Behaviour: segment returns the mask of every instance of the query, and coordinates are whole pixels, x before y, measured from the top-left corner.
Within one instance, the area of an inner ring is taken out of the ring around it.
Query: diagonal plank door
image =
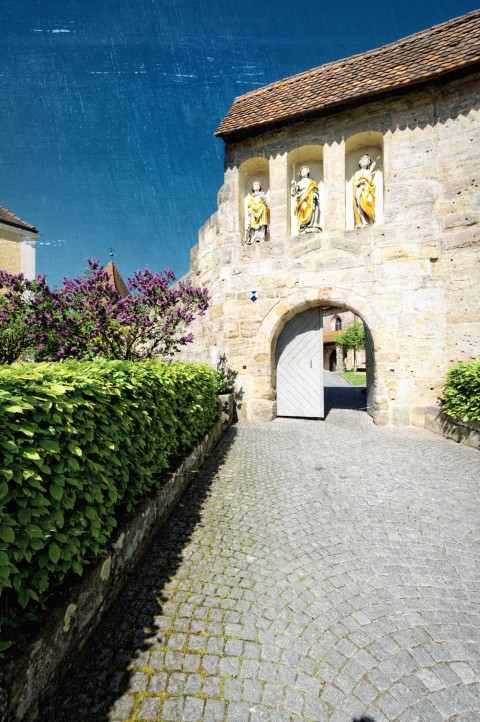
[[[323,344],[322,313],[321,308],[312,308],[296,316],[288,322],[282,331],[278,340],[276,350],[277,376],[277,416],[295,416],[311,418],[324,418],[323,379]]]

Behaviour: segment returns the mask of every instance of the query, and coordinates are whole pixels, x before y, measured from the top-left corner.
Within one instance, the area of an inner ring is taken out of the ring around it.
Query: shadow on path
[[[343,409],[365,411],[366,413],[367,408],[366,387],[344,386],[325,386],[324,391],[325,419],[333,409]]]
[[[197,525],[202,525],[202,508],[208,496],[212,480],[223,465],[236,435],[236,429],[232,426],[207,460],[167,522],[156,536],[151,548],[138,565],[121,593],[91,637],[61,686],[50,700],[44,704],[37,722],[96,722],[103,720],[127,719],[134,710],[121,709],[122,703],[134,698],[120,699],[127,690],[144,691],[146,676],[142,672],[149,664],[152,648],[159,650],[165,641],[164,635],[156,626],[155,619],[159,617],[168,598],[164,589],[185,559],[184,551]],[[115,704],[115,713],[109,712]],[[160,684],[160,673],[156,681]]]

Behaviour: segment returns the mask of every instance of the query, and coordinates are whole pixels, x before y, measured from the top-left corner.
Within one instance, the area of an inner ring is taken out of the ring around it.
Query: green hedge
[[[448,371],[446,378],[446,382],[443,395],[441,399],[443,406],[443,410],[451,417],[465,421],[480,421],[480,361],[473,361],[459,364]]]
[[[121,514],[132,509],[137,501],[158,485],[159,474],[166,469],[172,456],[186,451],[213,425],[218,413],[215,373],[207,366],[190,364],[150,362],[101,361],[16,365],[0,369],[0,424],[2,428],[0,442],[0,587],[10,619],[18,618],[22,609],[34,611],[71,572],[81,575],[85,565],[104,550]]]

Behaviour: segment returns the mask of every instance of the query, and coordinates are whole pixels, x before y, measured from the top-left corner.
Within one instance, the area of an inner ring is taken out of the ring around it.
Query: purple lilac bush
[[[63,288],[51,290],[44,276],[38,275],[35,280],[28,280],[22,274],[13,275],[0,270],[0,363],[11,363],[21,356],[32,355],[36,361],[58,361],[68,359],[91,359],[99,356],[109,359],[142,360],[158,357],[171,358],[180,347],[192,341],[194,336],[187,329],[197,315],[204,315],[208,306],[209,296],[206,288],[194,287],[190,280],[178,282],[174,287],[175,275],[171,270],[154,274],[150,270],[136,271],[128,281],[129,295],[122,299],[112,284],[106,270],[95,260],[89,260],[87,270],[81,278],[63,279]]]

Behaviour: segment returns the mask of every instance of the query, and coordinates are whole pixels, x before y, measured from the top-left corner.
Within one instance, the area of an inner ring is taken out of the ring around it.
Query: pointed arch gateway
[[[362,319],[366,334],[367,382],[367,412],[373,416],[375,367],[373,335],[371,330],[380,328],[382,324],[379,314],[373,307],[358,295],[346,289],[330,287],[296,292],[282,299],[274,306],[263,320],[256,339],[256,357],[267,355],[270,360],[270,368],[272,392],[276,393],[277,401],[276,415],[295,416],[302,416],[306,418],[323,418],[323,360],[322,307],[339,307],[351,311]],[[293,373],[293,385],[302,389],[294,403],[288,397],[296,393],[294,389],[285,391],[285,383],[289,383]],[[298,404],[307,397],[309,403],[299,409]],[[294,367],[298,362],[298,373],[295,377]],[[319,369],[316,363],[316,354],[319,354]],[[284,355],[287,360],[285,369],[282,359]],[[311,380],[316,372],[316,381]],[[312,402],[315,409],[309,408]],[[289,409],[291,403],[296,404]]]

